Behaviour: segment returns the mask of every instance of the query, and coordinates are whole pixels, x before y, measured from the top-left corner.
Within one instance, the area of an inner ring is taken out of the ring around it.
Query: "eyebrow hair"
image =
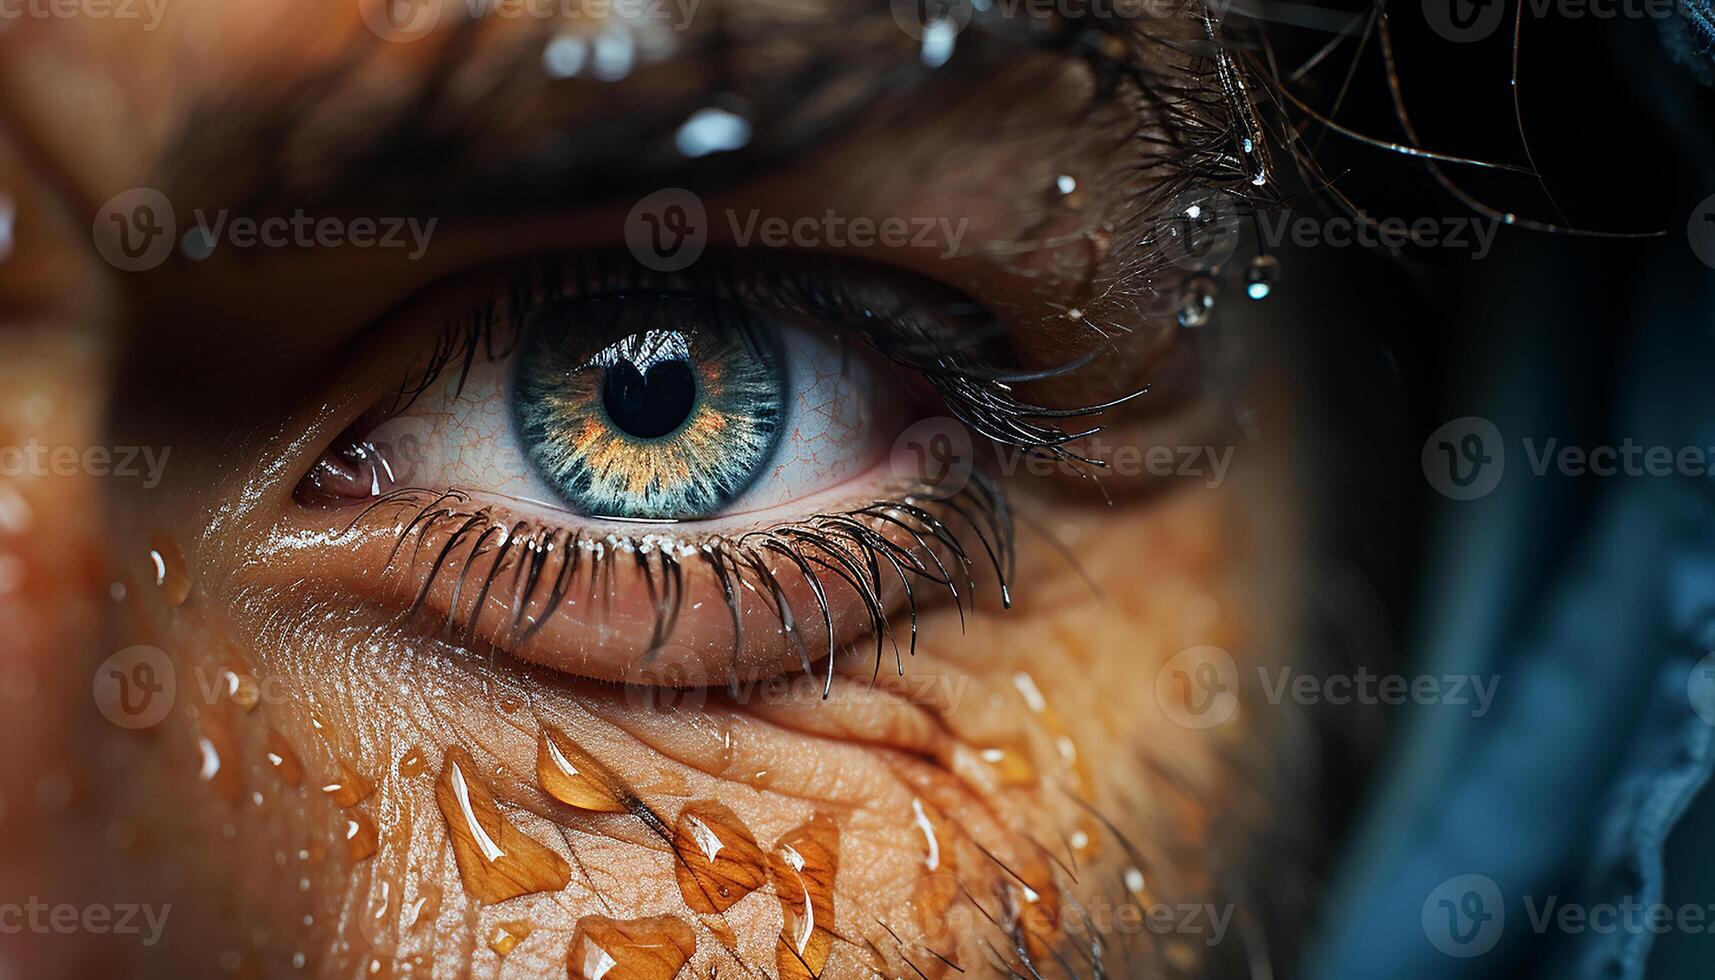
[[[409,89],[378,90],[376,64],[401,46],[358,36],[336,58],[287,83],[269,81],[215,94],[194,105],[158,168],[172,199],[266,215],[296,209],[452,217],[581,204],[634,191],[679,185],[704,192],[784,162],[877,112],[924,113],[1009,70],[1022,52],[1045,46],[1044,32],[1000,19],[964,30],[945,66],[926,66],[921,45],[895,23],[888,6],[853,0],[821,0],[822,17],[744,0],[708,0],[707,19],[673,40],[672,56],[644,65],[618,81],[555,77],[543,66],[544,51],[560,21],[537,22],[496,44],[487,21],[465,20],[409,44],[436,45]],[[675,146],[674,134],[693,112],[712,107],[734,112],[750,123],[750,142],[733,151],[688,160]]]

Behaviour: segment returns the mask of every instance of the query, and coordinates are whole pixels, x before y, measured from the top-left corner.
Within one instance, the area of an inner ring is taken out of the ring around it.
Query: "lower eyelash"
[[[593,602],[607,608],[615,562],[629,562],[644,578],[655,617],[648,649],[656,650],[671,639],[685,596],[683,560],[696,560],[711,570],[732,616],[734,661],[744,638],[743,591],[762,598],[809,674],[814,670],[799,624],[769,559],[785,562],[809,584],[828,639],[824,698],[831,687],[838,650],[827,595],[829,585],[844,583],[860,598],[874,642],[877,674],[890,643],[901,676],[905,659],[883,603],[883,588],[893,580],[899,581],[909,622],[908,652],[915,655],[920,586],[945,589],[963,619],[967,603],[974,603],[978,562],[986,563],[997,580],[1003,605],[1011,606],[1010,583],[1014,572],[1013,521],[1001,489],[990,477],[974,472],[964,487],[947,493],[926,485],[861,507],[729,536],[716,534],[693,546],[666,534],[625,535],[566,528],[539,522],[504,520],[494,505],[473,506],[472,495],[460,490],[399,489],[376,500],[354,519],[347,531],[386,510],[415,511],[399,533],[381,575],[397,567],[415,569],[427,541],[436,533],[457,528],[435,554],[405,617],[418,617],[443,575],[456,574],[449,611],[439,630],[468,647],[476,641],[477,620],[491,594],[507,596],[511,620],[504,648],[523,644],[561,610],[581,577]],[[479,582],[469,578],[477,559],[494,552],[494,560]],[[904,534],[912,543],[907,547],[887,536],[888,527]],[[973,537],[981,549],[967,547],[960,534]]]

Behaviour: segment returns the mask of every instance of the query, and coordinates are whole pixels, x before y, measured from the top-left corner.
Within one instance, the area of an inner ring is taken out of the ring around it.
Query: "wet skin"
[[[0,37],[0,186],[18,209],[16,240],[0,271],[0,429],[9,445],[172,447],[158,480],[47,472],[0,482],[0,548],[17,558],[15,582],[0,600],[11,638],[4,873],[8,892],[62,902],[171,904],[157,944],[132,936],[6,935],[4,951],[26,975],[82,967],[121,975],[744,976],[1224,975],[1245,968],[1299,871],[1301,820],[1284,812],[1305,779],[1289,767],[1301,719],[1267,704],[1199,728],[1196,647],[1230,650],[1241,672],[1292,658],[1297,478],[1280,445],[1291,414],[1276,372],[1244,371],[1239,392],[1108,413],[1103,455],[1120,446],[1234,447],[1222,479],[1111,475],[1107,502],[1068,468],[997,475],[1020,519],[1009,609],[983,560],[973,562],[974,592],[922,600],[902,676],[888,644],[880,668],[856,594],[836,582],[825,629],[843,642],[831,679],[780,668],[781,632],[762,632],[757,655],[726,677],[730,626],[707,568],[688,569],[687,598],[711,601],[671,638],[709,686],[620,684],[645,617],[577,611],[516,650],[468,639],[404,612],[416,564],[390,579],[380,543],[342,535],[354,512],[307,509],[295,491],[318,458],[421,357],[435,318],[490,283],[457,277],[539,255],[615,246],[635,192],[529,208],[450,202],[424,255],[354,247],[235,250],[128,274],[101,260],[89,239],[104,201],[130,187],[162,187],[179,213],[246,199],[256,174],[237,162],[272,153],[311,210],[324,202],[313,160],[358,137],[338,128],[277,147],[248,143],[227,125],[353,49],[370,65],[312,103],[335,121],[429,67],[425,45],[382,42],[344,5],[179,3],[154,31],[96,20],[21,22]],[[969,242],[1050,242],[1024,249],[825,248],[958,288],[1004,317],[1024,363],[1048,366],[1091,346],[1090,323],[1126,327],[1112,353],[1086,371],[1039,386],[1041,401],[1069,407],[1120,395],[1168,372],[1183,341],[1165,279],[1147,296],[1125,285],[1133,202],[1153,176],[1119,109],[1081,112],[1093,83],[1083,67],[1045,58],[996,71],[989,86],[918,95],[902,113],[858,114],[781,162],[762,159],[706,196],[711,214],[956,216]],[[178,688],[170,713],[140,730],[112,724],[89,702],[90,678],[108,655],[140,643],[164,652]],[[773,516],[795,518],[881,499],[887,462]],[[513,46],[534,51],[556,26],[524,20],[485,32],[495,63]],[[702,91],[705,77],[667,64],[648,85]],[[1235,397],[1270,421],[1265,439],[1231,424]],[[589,116],[624,99],[577,90]],[[1080,174],[1078,195],[1048,196],[1060,174]],[[891,52],[898,30],[883,16],[876,45]],[[711,245],[733,245],[731,227],[715,221]],[[888,591],[895,639],[908,628]],[[412,213],[393,200],[367,214]]]

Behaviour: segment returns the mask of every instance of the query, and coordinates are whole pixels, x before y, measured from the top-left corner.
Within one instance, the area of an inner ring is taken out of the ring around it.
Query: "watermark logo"
[[[1715,195],[1711,195],[1699,203],[1692,213],[1687,226],[1688,239],[1693,252],[1702,263],[1711,268],[1715,268]]]
[[[1446,880],[1431,891],[1421,907],[1421,922],[1425,935],[1434,947],[1451,957],[1466,958],[1483,955],[1496,945],[1504,928],[1505,908],[1499,888],[1491,878],[1477,874],[1465,874]]]
[[[632,256],[644,267],[660,272],[676,272],[688,267],[701,257],[709,238],[709,225],[705,207],[697,195],[683,188],[668,188],[646,195],[632,209],[625,222],[624,237]]]
[[[1186,728],[1207,729],[1221,725],[1230,719],[1238,708],[1239,675],[1235,659],[1221,647],[1202,645],[1183,650],[1163,664],[1155,679],[1156,700],[1170,720]]]
[[[704,675],[694,654],[685,646],[667,645],[650,651],[632,662],[625,670],[623,686],[626,701],[635,710],[667,713],[700,711],[707,702],[710,678]]]
[[[1693,666],[1687,680],[1687,696],[1695,712],[1708,724],[1715,727],[1715,652],[1710,652]]]
[[[399,43],[412,41],[423,37],[436,27],[441,19],[443,0],[358,0],[360,16],[368,28],[383,40]]]
[[[895,440],[890,456],[890,467],[894,476],[899,482],[909,485],[928,485],[938,494],[951,495],[963,490],[970,480],[975,468],[975,450],[968,430],[954,418],[937,416],[923,419],[911,425]]]
[[[1425,442],[1421,455],[1421,463],[1426,479],[1436,491],[1451,499],[1464,501],[1484,497],[1498,486],[1505,468],[1505,448],[1498,428],[1487,418],[1468,416],[1451,420],[1434,431]]]
[[[171,204],[161,192],[152,188],[140,187],[121,192],[108,200],[98,211],[92,227],[93,238],[98,252],[107,262],[122,271],[143,271],[157,267],[171,254],[176,238],[175,216]]]
[[[1442,38],[1457,43],[1470,43],[1492,36],[1504,16],[1506,4],[1501,0],[1423,0],[1423,10],[1427,23]]]
[[[109,721],[122,728],[142,729],[154,726],[166,718],[176,699],[176,674],[170,658],[160,648],[144,645],[136,645],[121,650],[104,660],[94,674],[92,692],[96,706]]]

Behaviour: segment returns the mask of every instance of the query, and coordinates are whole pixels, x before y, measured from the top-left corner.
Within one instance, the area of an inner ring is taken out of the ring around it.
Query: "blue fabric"
[[[1446,705],[1419,708],[1383,769],[1390,773],[1340,870],[1322,934],[1303,972],[1317,978],[1509,977],[1608,978],[1715,976],[1715,823],[1688,814],[1715,818],[1715,678],[1693,679],[1693,667],[1715,648],[1715,476],[1536,477],[1519,445],[1523,436],[1581,444],[1695,446],[1715,455],[1715,290],[1668,300],[1686,281],[1708,284],[1708,270],[1693,265],[1638,308],[1649,319],[1627,327],[1636,342],[1614,414],[1593,432],[1572,427],[1567,409],[1582,392],[1555,389],[1552,372],[1529,369],[1556,341],[1552,328],[1494,353],[1494,395],[1475,408],[1498,425],[1508,454],[1500,487],[1480,501],[1447,502],[1436,538],[1442,545],[1411,673],[1498,677],[1494,707],[1483,719]],[[1567,927],[1553,915],[1570,903],[1583,912],[1659,904],[1703,906],[1701,927],[1654,932],[1638,911],[1620,928]],[[1522,313],[1541,325],[1573,322],[1541,308],[1501,312],[1501,321]]]

